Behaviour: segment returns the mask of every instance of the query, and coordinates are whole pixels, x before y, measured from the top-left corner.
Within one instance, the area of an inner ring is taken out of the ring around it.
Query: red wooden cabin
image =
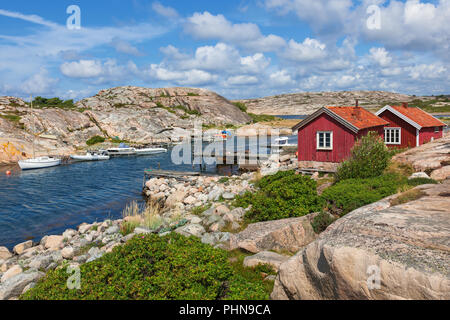
[[[389,123],[385,128],[384,136],[386,145],[390,147],[398,147],[400,148],[415,147],[436,139],[442,138],[445,124],[419,108],[409,107],[407,103],[403,103],[402,106],[385,106],[375,114]]]
[[[370,112],[358,106],[354,107],[323,107],[295,126],[293,130],[298,130],[298,161],[332,162],[337,163],[342,161],[350,156],[350,152],[356,140],[365,135],[370,131],[375,131],[382,137],[384,133],[384,127],[389,123]]]

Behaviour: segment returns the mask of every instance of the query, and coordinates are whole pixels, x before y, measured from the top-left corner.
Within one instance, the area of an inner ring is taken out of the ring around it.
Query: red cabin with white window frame
[[[349,107],[325,107],[320,109],[295,126],[293,130],[298,130],[298,161],[332,162],[337,163],[342,161],[349,157],[353,146],[357,139],[365,135],[370,131],[375,131],[382,137],[384,133],[384,127],[389,123],[357,105]]]
[[[385,142],[388,147],[396,147],[400,148],[415,147],[442,137],[443,135],[443,128],[447,125],[419,108],[409,107],[407,103],[404,103],[400,106],[386,106],[377,112],[376,115],[389,123],[384,129],[384,134]]]

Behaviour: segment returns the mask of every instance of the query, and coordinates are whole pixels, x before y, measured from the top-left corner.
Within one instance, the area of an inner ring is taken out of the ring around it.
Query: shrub
[[[94,145],[99,143],[103,143],[105,140],[105,138],[100,136],[95,136],[86,141],[86,144],[89,146]]]
[[[69,290],[66,283],[69,276],[65,268],[51,271],[32,288],[20,298],[27,300],[100,300],[203,300],[226,299],[267,299],[269,294],[265,291],[261,281],[252,280],[234,271],[229,261],[227,252],[202,243],[199,239],[193,237],[187,238],[177,234],[173,233],[163,237],[156,235],[136,236],[123,246],[119,246],[99,259],[81,266],[82,281],[80,290]]]
[[[247,107],[244,103],[240,102],[234,102],[236,103],[232,103],[243,112],[247,112]]]
[[[407,181],[408,185],[414,187],[419,185],[428,184],[436,184],[438,183],[436,180],[427,178],[423,178],[417,177],[419,178],[414,178],[410,179]]]
[[[381,137],[375,132],[370,132],[357,141],[351,151],[351,157],[340,165],[336,174],[336,179],[337,181],[354,178],[368,178],[380,176],[387,167],[390,159],[390,153]]]
[[[295,175],[293,171],[283,171],[271,176],[267,176],[258,181],[256,185],[261,189],[254,193],[248,192],[241,196],[238,196],[234,203],[237,206],[247,207],[252,204],[252,208],[246,213],[245,217],[248,222],[256,222],[303,216],[310,213],[321,210],[322,204],[321,199],[317,194],[317,183],[309,177],[299,175]]]
[[[316,215],[311,223],[311,225],[313,228],[314,232],[318,234],[321,233],[326,230],[327,227],[333,223],[336,219],[328,213],[323,211],[322,211],[317,215]]]
[[[391,205],[394,206],[406,203],[412,201],[416,200],[426,195],[423,191],[417,189],[413,189],[405,192],[401,194],[395,198],[390,201]]]
[[[330,187],[324,190],[321,196],[325,202],[328,209],[333,214],[342,216],[360,207],[364,206],[382,199],[397,192],[398,188],[406,183],[405,178],[397,175],[383,175],[375,178],[359,179],[349,179],[341,181]]]
[[[195,96],[199,96],[199,94],[190,92],[188,92],[187,96],[191,96],[191,97]]]

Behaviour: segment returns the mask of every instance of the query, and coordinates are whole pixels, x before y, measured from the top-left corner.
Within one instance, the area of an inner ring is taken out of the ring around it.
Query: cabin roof
[[[304,126],[319,116],[323,113],[327,114],[348,128],[352,131],[356,133],[360,130],[374,127],[383,126],[389,123],[361,107],[357,106],[334,107],[328,106],[320,109],[302,121],[292,128],[293,130],[297,130]]]
[[[426,127],[436,127],[445,126],[445,124],[428,113],[419,108],[415,107],[410,107],[405,104],[401,106],[386,106],[377,112],[376,114],[379,115],[387,110],[396,115],[410,124],[416,128],[419,129]]]

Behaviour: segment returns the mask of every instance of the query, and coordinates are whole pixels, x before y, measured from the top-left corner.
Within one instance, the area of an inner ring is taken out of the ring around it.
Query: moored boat
[[[28,170],[46,168],[57,166],[61,165],[61,159],[59,159],[51,157],[37,157],[39,158],[35,158],[24,160],[20,160],[18,164],[22,170]]]
[[[166,153],[168,150],[164,148],[143,148],[141,149],[135,149],[136,154],[139,155],[149,155],[162,153]]]
[[[109,160],[110,158],[110,156],[108,155],[95,153],[93,152],[88,152],[84,155],[70,155],[71,159],[78,161],[98,161]]]

